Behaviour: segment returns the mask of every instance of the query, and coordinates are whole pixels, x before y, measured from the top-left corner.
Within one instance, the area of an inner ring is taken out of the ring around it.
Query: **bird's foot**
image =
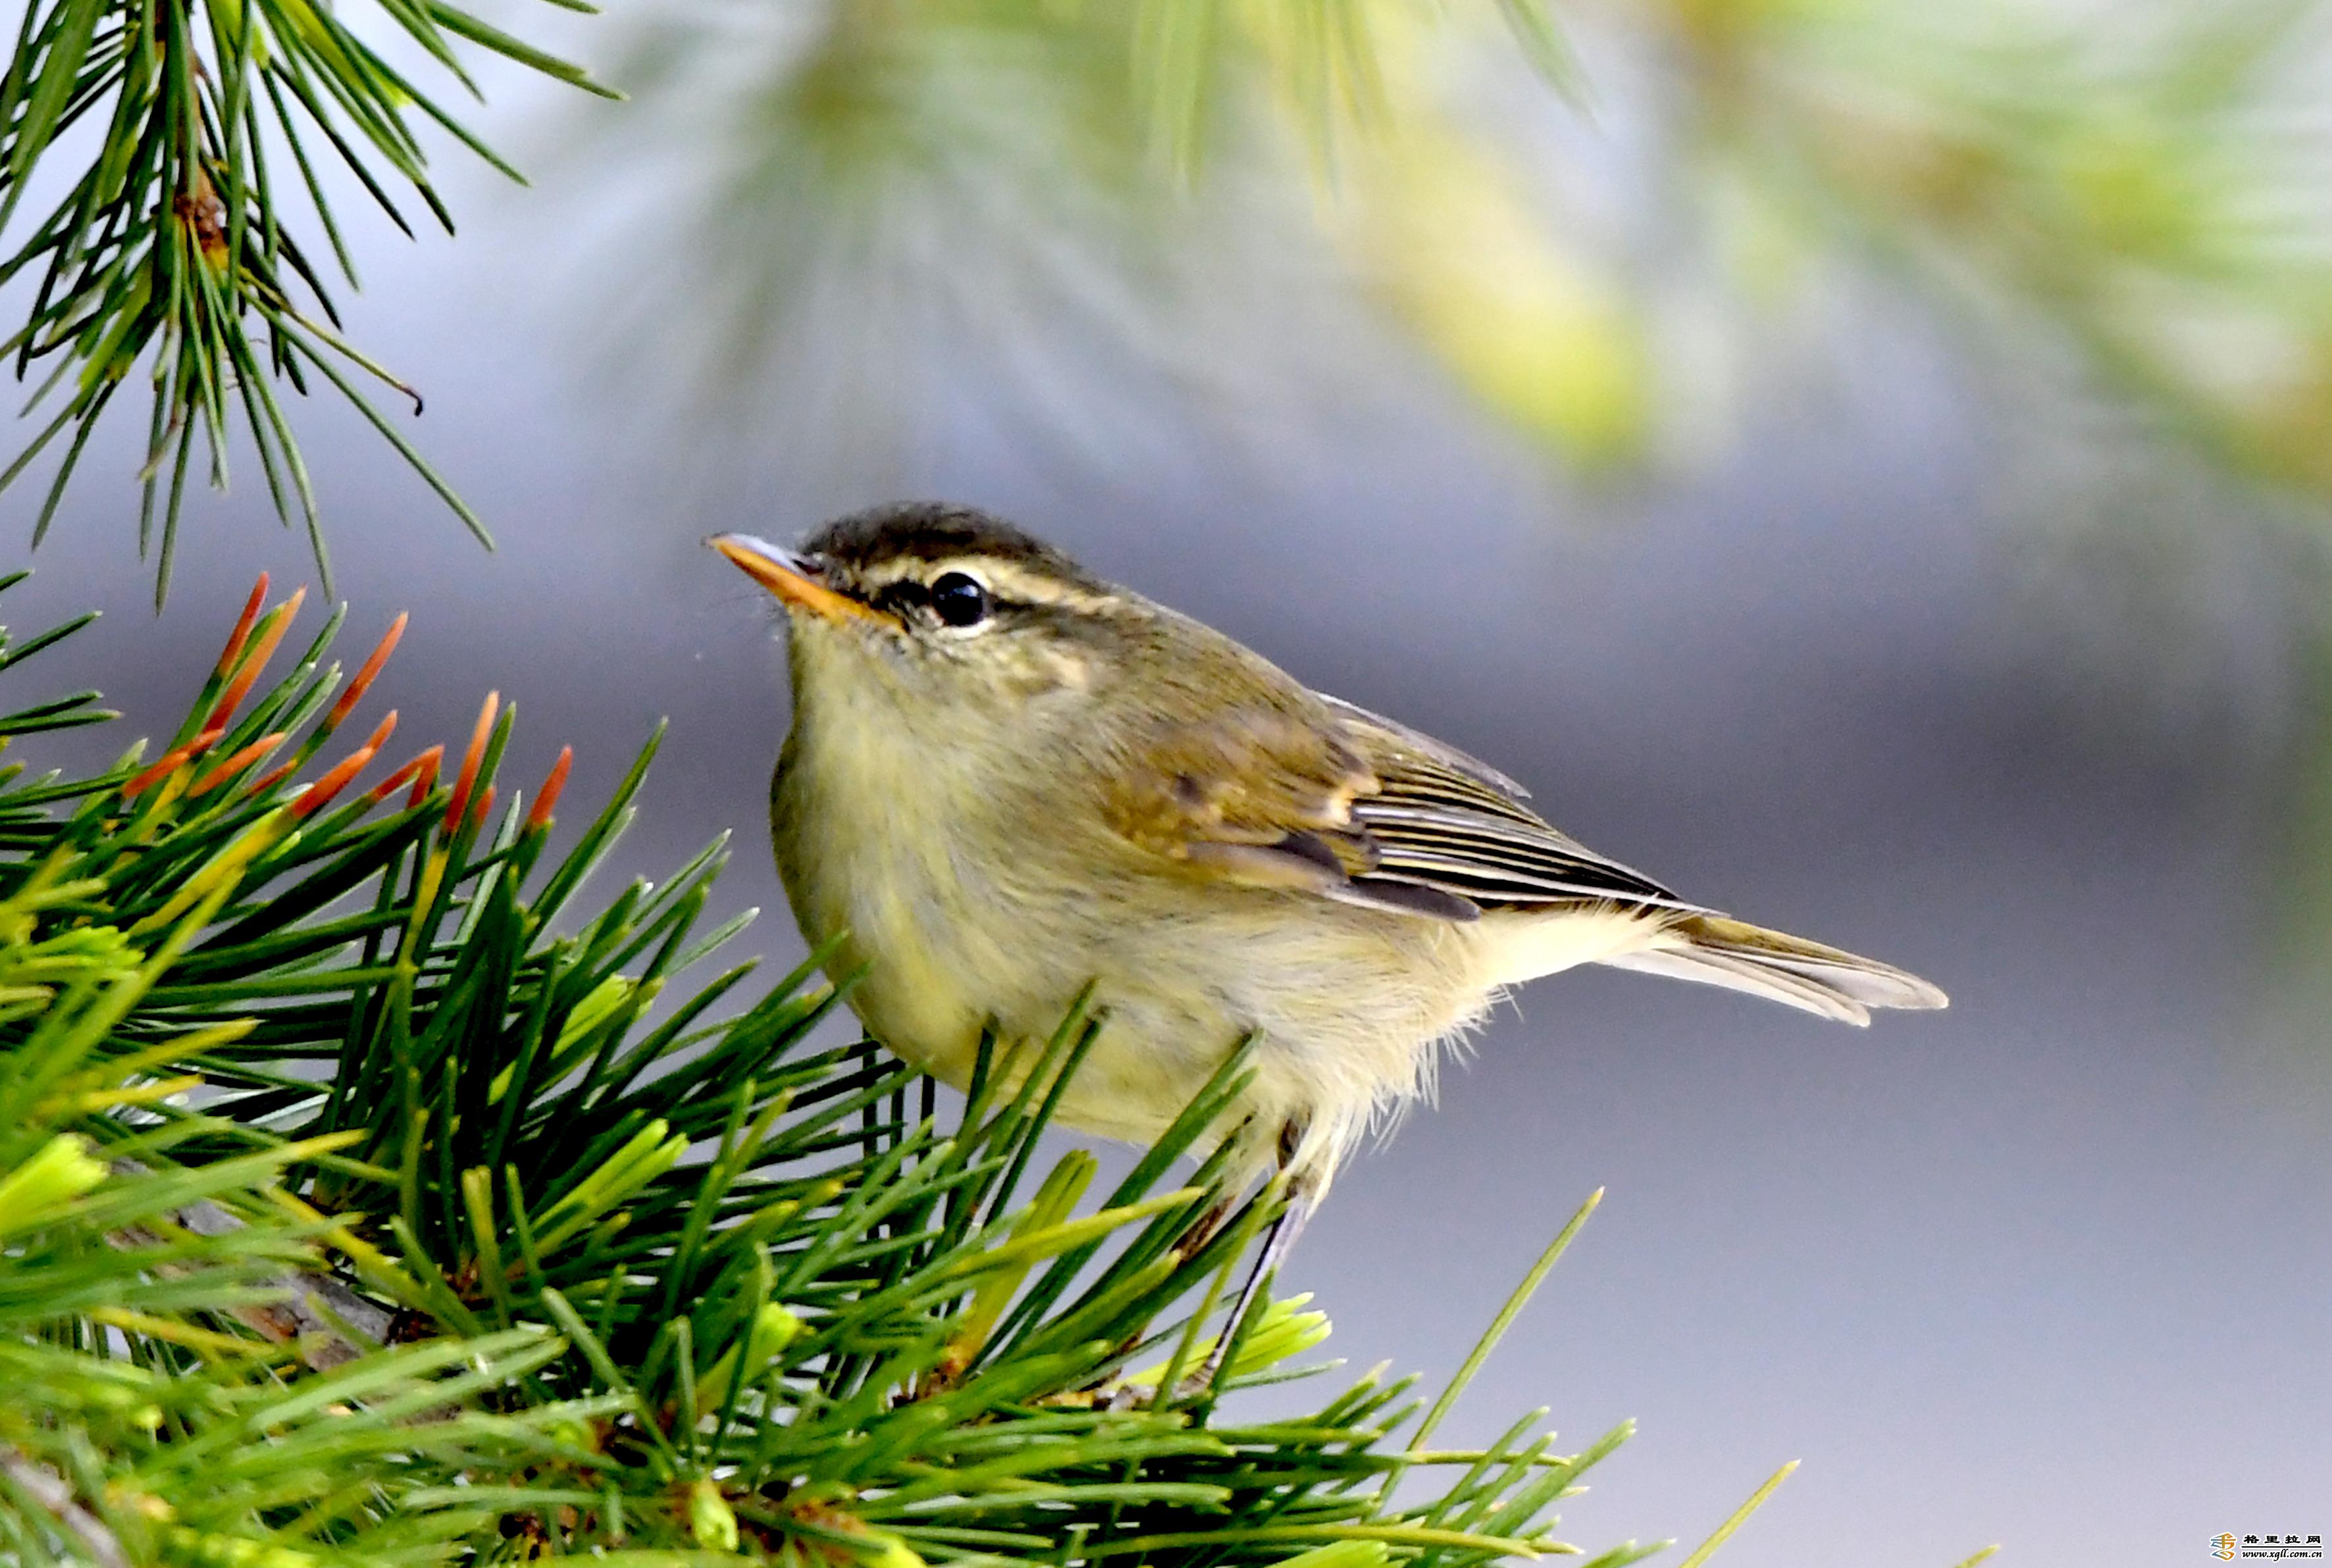
[[[1097,1391],[1095,1407],[1120,1412],[1146,1408],[1153,1409],[1174,1408],[1215,1402],[1218,1368],[1210,1364],[1179,1379],[1162,1400],[1156,1383],[1126,1383]]]

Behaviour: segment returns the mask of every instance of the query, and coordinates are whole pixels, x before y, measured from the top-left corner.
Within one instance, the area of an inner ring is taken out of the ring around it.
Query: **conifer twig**
[[[391,63],[383,49],[398,34],[473,92],[457,44],[482,50],[602,95],[585,71],[497,29],[447,0],[381,0],[371,29],[310,0],[27,0],[14,53],[0,78],[0,284],[23,277],[33,286],[24,323],[0,340],[20,382],[50,362],[25,407],[49,414],[0,474],[3,490],[69,428],[73,432],[47,485],[35,537],[44,532],[99,419],[137,372],[151,382],[139,546],[155,563],[157,604],[167,593],[186,480],[198,442],[210,483],[225,487],[227,445],[238,431],[253,442],[276,512],[302,518],[328,592],[331,577],[307,469],[280,393],[305,394],[313,371],[351,399],[481,538],[478,520],[339,367],[421,399],[341,336],[327,281],[294,231],[277,177],[288,159],[350,286],[357,279],[309,144],[321,142],[398,227],[412,232],[389,192],[408,188],[450,233],[451,220],[430,182],[419,125],[428,121],[513,178],[515,172]],[[63,155],[77,125],[100,128],[85,164],[43,214],[23,211],[35,173]]]
[[[353,1290],[321,1267],[284,1271],[259,1285],[266,1297],[234,1309],[237,1319],[272,1343],[295,1345],[307,1365],[320,1371],[349,1363],[384,1344],[394,1320],[393,1312]],[[172,1212],[169,1222],[194,1236],[220,1237],[246,1230],[246,1223],[213,1200],[205,1199]],[[132,1225],[113,1233],[107,1240],[119,1248],[159,1246],[162,1237],[149,1227]],[[116,1172],[132,1176],[151,1174],[139,1161],[124,1159],[112,1163]]]

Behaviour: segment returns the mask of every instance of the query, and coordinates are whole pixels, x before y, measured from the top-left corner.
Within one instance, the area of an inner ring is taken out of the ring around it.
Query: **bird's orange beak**
[[[804,558],[752,536],[732,533],[712,537],[706,542],[789,607],[807,610],[837,624],[853,619],[883,620],[881,613],[858,600],[835,591],[817,579],[817,566]]]

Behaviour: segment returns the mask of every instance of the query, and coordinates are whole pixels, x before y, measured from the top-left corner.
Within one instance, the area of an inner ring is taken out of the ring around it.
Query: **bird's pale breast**
[[[1161,1132],[1245,1034],[1262,1036],[1247,1110],[1264,1140],[1289,1118],[1311,1126],[1305,1157],[1332,1164],[1379,1110],[1425,1088],[1437,1045],[1479,1016],[1505,978],[1505,933],[1496,921],[1469,926],[1329,903],[1302,892],[1213,884],[1116,838],[1103,826],[1055,820],[1030,832],[1021,802],[980,765],[982,749],[870,718],[862,709],[830,726],[817,713],[798,715],[773,788],[772,816],[780,867],[799,923],[814,942],[849,933],[834,971],[865,970],[850,1001],[871,1031],[902,1055],[959,1088],[969,1079],[981,1028],[991,1020],[1006,1037],[1046,1037],[1089,981],[1108,1021],[1061,1108],[1068,1126],[1142,1141]]]

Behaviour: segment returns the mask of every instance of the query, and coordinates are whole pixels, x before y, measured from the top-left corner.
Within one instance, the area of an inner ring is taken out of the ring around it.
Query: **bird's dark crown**
[[[972,557],[1002,563],[1072,584],[1094,588],[1103,586],[1066,555],[1002,518],[968,506],[934,502],[889,504],[845,516],[827,524],[804,541],[803,549],[852,575],[864,575],[884,565],[903,561],[932,562]]]

